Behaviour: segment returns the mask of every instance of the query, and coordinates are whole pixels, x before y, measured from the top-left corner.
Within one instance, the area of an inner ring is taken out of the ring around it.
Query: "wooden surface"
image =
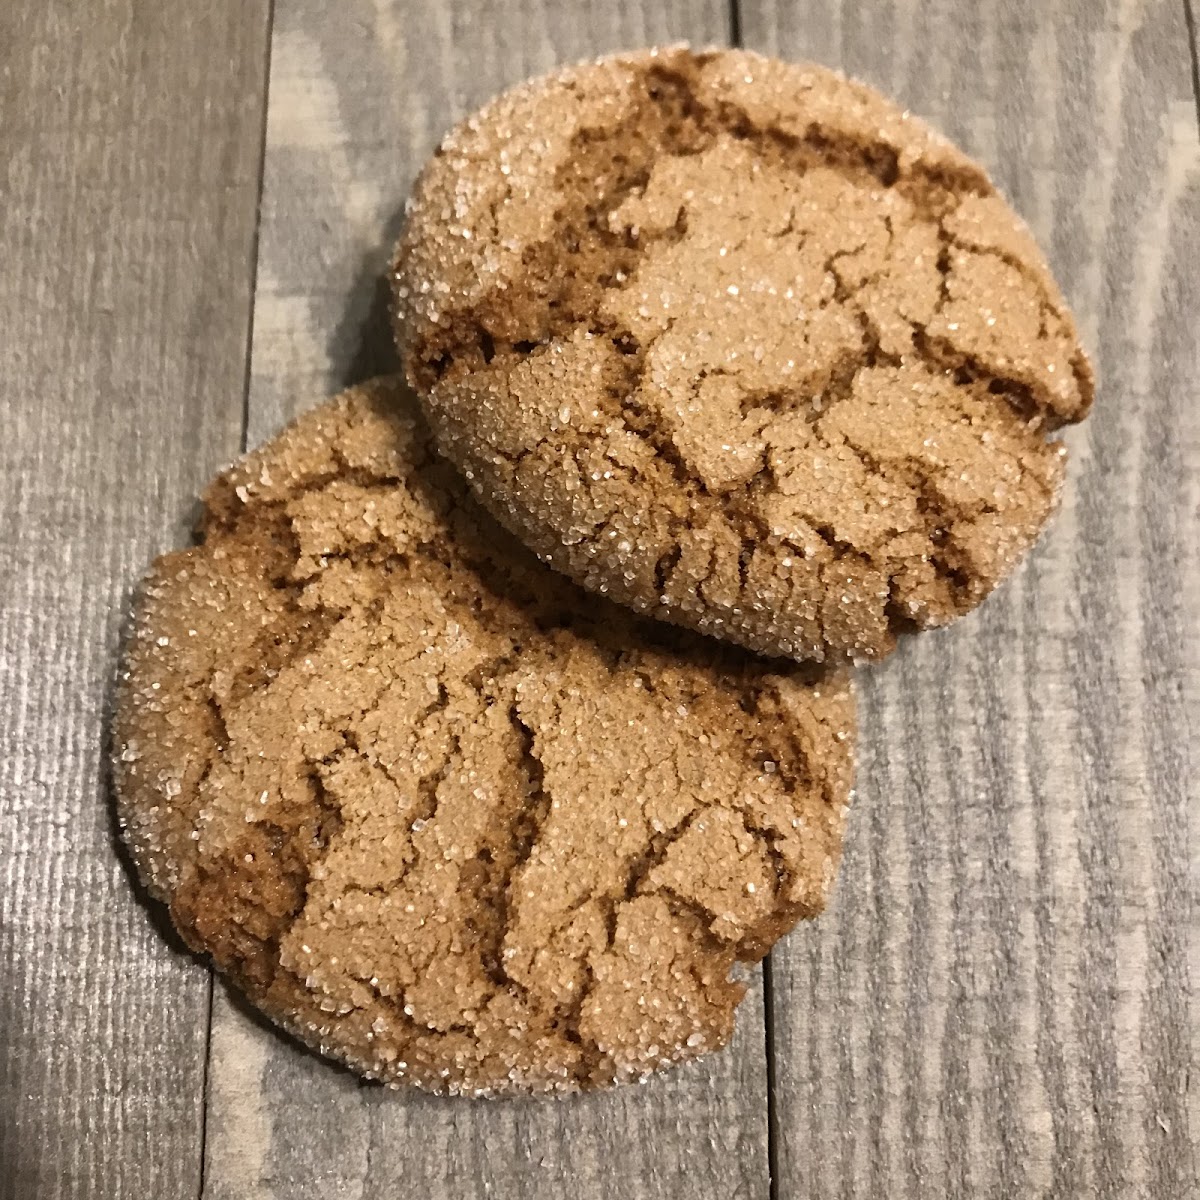
[[[1200,461],[1200,163],[1184,13],[1181,4],[963,4],[956,0],[809,4],[802,22],[788,3],[743,6],[745,43],[775,53],[836,63],[925,114],[982,161],[1036,233],[1081,319],[1102,383],[1093,418],[1066,436],[1073,462],[1063,509],[1025,568],[974,616],[940,635],[913,640],[884,669],[863,674],[859,795],[836,910],[776,952],[773,973],[779,1195],[1196,1197],[1194,1099],[1187,1090],[1195,1012],[1187,972],[1195,875],[1188,854],[1189,803],[1197,799],[1197,471]]]
[[[246,330],[250,309],[266,36],[265,10],[239,3],[162,6],[103,0],[87,5],[43,1],[3,5],[0,32],[0,378],[4,418],[0,444],[0,1197],[195,1197],[200,1183],[209,982],[204,966],[170,948],[134,894],[114,843],[103,751],[104,711],[129,592],[151,554],[186,539],[197,487],[240,447]]]
[[[1196,1013],[1200,667],[1197,490],[1200,450],[1200,141],[1184,0],[965,4],[952,0],[581,2],[390,0],[227,0],[189,7],[108,0],[88,7],[58,3],[6,5],[0,15],[0,348],[8,419],[0,450],[0,1026],[0,1196],[7,1197],[680,1197],[1190,1197],[1197,1194]],[[774,952],[765,993],[758,973],[728,1052],[647,1086],[574,1102],[471,1103],[385,1092],[315,1059],[256,1022],[217,984],[210,1006],[206,971],[161,938],[158,919],[135,899],[112,843],[100,736],[121,611],[147,558],[184,537],[195,490],[218,464],[327,393],[390,364],[378,277],[411,178],[446,127],[501,86],[560,61],[658,40],[729,41],[846,68],[933,119],[986,164],[1040,237],[1094,349],[1103,384],[1093,419],[1068,436],[1073,467],[1062,513],[1025,568],[973,618],[910,644],[863,680],[859,793],[835,906]]]

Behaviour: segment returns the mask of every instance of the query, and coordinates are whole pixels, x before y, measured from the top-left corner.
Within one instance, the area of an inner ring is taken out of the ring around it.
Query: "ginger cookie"
[[[396,332],[409,379],[420,392],[440,450],[463,470],[484,505],[543,559],[581,584],[642,612],[768,653],[803,659],[881,658],[902,630],[940,626],[976,607],[1034,542],[1056,503],[1066,452],[1047,435],[1087,414],[1094,383],[1070,314],[1033,239],[978,166],[944,139],[864,86],[820,68],[790,65],[745,52],[669,48],[575,67],[511,90],[451,132],[419,179],[393,269]]]
[[[631,1080],[723,1046],[745,987],[730,974],[738,962],[756,962],[798,919],[821,911],[835,874],[850,783],[853,703],[846,675],[754,658],[740,649],[638,617],[550,572],[478,508],[452,467],[435,457],[417,405],[397,378],[354,389],[317,409],[219,478],[205,495],[201,545],[160,558],[149,573],[129,641],[115,717],[114,757],[120,822],[141,876],[191,947],[206,954],[260,1009],[306,1042],[373,1078],[463,1094],[586,1089]]]

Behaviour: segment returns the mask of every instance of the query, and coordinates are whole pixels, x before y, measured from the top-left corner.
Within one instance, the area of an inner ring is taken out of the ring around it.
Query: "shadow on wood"
[[[402,208],[385,224],[382,246],[364,254],[343,315],[330,339],[328,351],[337,378],[343,386],[350,386],[380,375],[398,372],[401,368],[391,325],[389,284],[387,274],[393,248],[403,227],[404,213]]]

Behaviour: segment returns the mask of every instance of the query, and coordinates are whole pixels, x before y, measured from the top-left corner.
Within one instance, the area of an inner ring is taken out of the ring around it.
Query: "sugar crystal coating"
[[[435,457],[414,401],[396,378],[358,388],[317,409],[219,478],[206,493],[202,545],[160,558],[148,575],[130,638],[115,720],[114,764],[122,828],[143,879],[191,946],[206,953],[264,1012],[318,1049],[386,1082],[468,1094],[591,1088],[633,1079],[724,1045],[745,986],[730,977],[736,961],[755,961],[798,919],[821,911],[836,870],[850,781],[853,705],[846,676],[757,659],[735,648],[641,618],[587,594],[543,566],[477,508],[454,470]]]
[[[975,607],[1031,546],[1055,505],[1065,454],[1046,434],[1087,414],[1094,385],[1069,312],[1033,240],[978,167],[946,141],[869,89],[820,68],[792,66],[745,52],[668,49],[577,66],[509,91],[451,132],[419,181],[393,270],[396,330],[409,378],[420,392],[441,451],[463,470],[483,504],[546,561],[585,586],[643,612],[771,653],[806,659],[882,657],[900,629],[939,626]]]

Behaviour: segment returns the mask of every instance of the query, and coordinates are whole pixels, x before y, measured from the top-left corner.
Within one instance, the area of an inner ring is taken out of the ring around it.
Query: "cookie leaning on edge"
[[[394,264],[395,328],[409,379],[421,393],[440,449],[466,473],[481,501],[542,557],[572,578],[633,608],[767,652],[800,658],[883,657],[903,628],[939,626],[977,606],[1034,541],[1057,501],[1065,454],[1046,434],[1087,414],[1094,382],[1068,310],[1033,240],[976,163],[870,89],[820,68],[789,65],[746,52],[670,48],[585,63],[510,90],[452,131],[419,179]]]
[[[724,1045],[745,986],[729,978],[735,961],[755,961],[798,919],[821,910],[836,870],[850,779],[853,706],[847,678],[764,661],[600,602],[543,567],[475,507],[455,472],[434,456],[415,405],[397,380],[378,380],[318,408],[219,478],[206,493],[202,545],[158,559],[144,586],[118,695],[114,751],[120,823],[142,878],[185,937],[272,1018],[311,1045],[373,1077],[452,1093],[573,1090],[633,1079]]]

